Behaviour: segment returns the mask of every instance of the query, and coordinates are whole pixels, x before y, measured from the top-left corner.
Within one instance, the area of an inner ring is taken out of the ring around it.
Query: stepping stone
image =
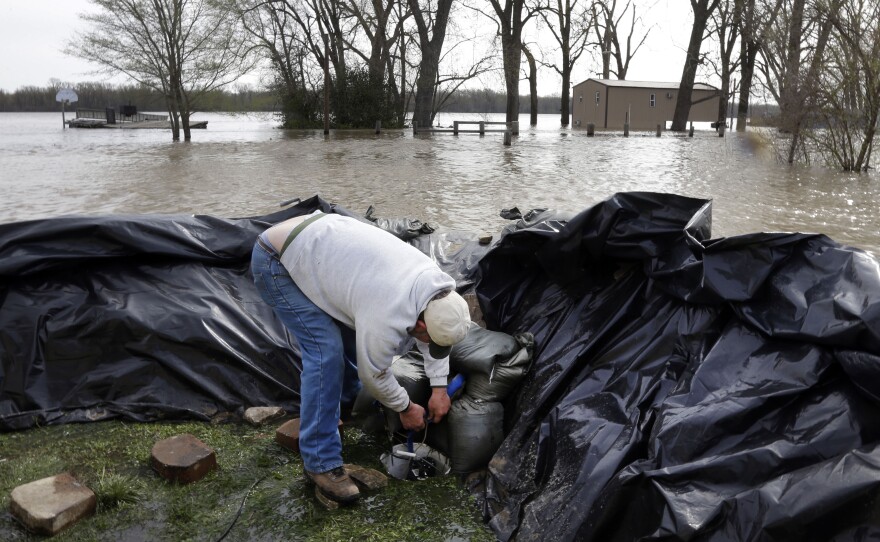
[[[275,439],[278,444],[296,453],[300,452],[299,444],[300,422],[300,418],[295,418],[284,423],[276,430]],[[343,421],[340,420],[337,424],[341,435],[342,433]]]
[[[329,498],[321,492],[316,485],[315,490],[315,495],[318,502],[328,510],[336,510],[340,507],[340,503]]]
[[[244,419],[253,425],[259,426],[284,414],[283,407],[273,406],[275,407],[252,407],[245,410]]]
[[[89,489],[78,482],[68,472],[19,486],[12,490],[10,508],[13,515],[32,531],[44,534],[53,535],[95,512],[97,502],[95,494]]]
[[[152,449],[151,465],[163,478],[184,484],[192,483],[201,479],[217,467],[216,456],[212,448],[192,435],[188,434],[182,434],[157,442]]]
[[[386,487],[388,483],[388,477],[380,472],[374,469],[367,468],[352,464],[344,464],[344,468],[351,478],[360,486],[364,489],[371,490],[376,490]]]

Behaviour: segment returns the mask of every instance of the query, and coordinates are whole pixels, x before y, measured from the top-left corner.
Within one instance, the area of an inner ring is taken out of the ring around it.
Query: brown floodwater
[[[607,133],[588,138],[584,129],[559,129],[557,115],[540,115],[538,126],[529,128],[527,115],[521,117],[522,133],[506,148],[501,134],[442,134],[413,136],[410,130],[360,131],[287,131],[276,129],[277,121],[270,115],[197,115],[195,120],[209,120],[208,129],[195,131],[192,143],[172,142],[167,130],[62,129],[61,113],[0,113],[0,223],[72,214],[145,213],[209,214],[226,217],[254,216],[277,210],[282,201],[316,194],[361,213],[373,204],[376,217],[415,217],[442,227],[494,234],[507,222],[497,215],[502,208],[552,208],[576,212],[623,190],[668,192],[713,200],[713,236],[718,237],[763,231],[821,232],[840,242],[880,253],[880,181],[875,174],[846,174],[820,167],[791,167],[778,161],[771,146],[754,134],[729,133],[722,139],[706,127],[690,138],[668,132],[658,139],[653,133],[635,133],[629,138]],[[448,127],[455,120],[499,120],[499,115],[443,114],[438,121]]]

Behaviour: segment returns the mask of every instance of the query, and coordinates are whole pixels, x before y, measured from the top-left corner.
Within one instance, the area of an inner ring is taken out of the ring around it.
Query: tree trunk
[[[181,113],[181,123],[184,135],[184,141],[190,141],[191,139],[190,117],[190,113],[187,111]]]
[[[748,115],[751,89],[753,81],[755,64],[758,48],[758,44],[744,39],[742,44],[741,69],[741,77],[738,101],[736,131],[741,132],[746,131],[746,127]]]
[[[793,134],[791,146],[789,153],[789,163],[792,163],[795,149],[798,139],[796,131],[799,123],[798,104],[801,100],[800,93],[800,73],[801,61],[800,50],[803,34],[803,19],[805,4],[805,0],[794,0],[792,7],[791,18],[788,38],[785,74],[782,86],[780,107],[781,111],[781,128]]]
[[[438,68],[437,63],[424,60],[429,56],[439,56],[432,53],[431,47],[426,48],[423,46],[422,51],[423,58],[416,84],[416,92],[413,116],[413,121],[418,123],[418,126],[426,127],[432,125],[434,116],[433,113],[433,105],[437,82]]]
[[[506,94],[506,121],[510,122],[518,120],[519,112],[519,78],[522,55],[520,32],[515,29],[510,29],[502,34],[502,49],[504,60],[504,71]]]
[[[603,79],[610,79],[610,69],[611,47],[611,31],[609,26],[610,22],[606,20],[606,25],[603,36],[602,43],[603,50],[602,51],[602,69]]]
[[[694,21],[690,38],[676,103],[671,129],[673,131],[684,131],[687,127],[697,66],[700,62],[700,51],[706,27],[709,17],[718,4],[718,0],[690,0],[694,13]]]
[[[169,109],[169,116],[171,124],[172,132],[172,141],[180,141],[180,121],[178,112],[171,109]]]
[[[570,86],[572,69],[570,45],[567,38],[562,46],[562,76],[561,117],[560,121],[562,127],[568,127],[570,120],[570,106],[571,90]]]
[[[530,93],[530,126],[537,126],[538,105],[537,84],[537,66],[534,57],[524,43],[522,49],[524,55],[526,56],[529,67],[529,78],[528,76]]]
[[[417,0],[408,0],[417,27],[422,58],[420,63],[416,86],[416,95],[412,120],[420,126],[430,126],[433,122],[435,113],[434,108],[434,100],[437,89],[440,57],[445,37],[445,33],[453,0],[440,0],[437,4],[433,22],[433,34],[429,37],[429,26],[426,21]]]
[[[719,106],[717,120],[720,123],[727,124],[727,113],[729,105],[730,93],[730,77],[731,77],[729,64],[722,64],[721,85],[721,95],[722,99],[719,100]]]

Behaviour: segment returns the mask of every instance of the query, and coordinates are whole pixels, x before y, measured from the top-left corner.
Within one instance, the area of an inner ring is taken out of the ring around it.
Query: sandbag
[[[449,445],[449,455],[453,473],[468,473],[484,468],[502,443],[504,437],[503,430],[504,408],[500,403],[480,401],[464,395],[454,402],[448,415]]]
[[[411,240],[425,234],[430,234],[434,232],[434,228],[428,224],[416,219],[403,218],[391,219],[373,217],[374,207],[371,205],[365,213],[364,218],[373,223],[380,228],[405,241]]]
[[[398,382],[406,391],[411,401],[425,407],[431,395],[430,381],[424,371],[424,362],[419,352],[410,352],[410,353],[394,360],[391,366],[392,373]],[[398,412],[385,408],[386,427],[393,432],[404,432]]]
[[[508,359],[520,349],[520,345],[514,337],[506,333],[484,329],[472,321],[465,339],[453,346],[450,356],[450,367],[452,372],[463,372],[468,375],[472,375],[476,373],[489,376],[495,363]]]
[[[531,363],[534,341],[533,336],[529,333],[522,333],[513,337],[509,336],[519,348],[509,357],[493,364],[489,375],[478,372],[470,374],[465,385],[465,393],[472,398],[488,402],[499,401],[504,401],[527,373]]]

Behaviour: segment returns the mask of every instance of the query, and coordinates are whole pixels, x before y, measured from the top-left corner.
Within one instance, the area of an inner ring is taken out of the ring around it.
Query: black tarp
[[[73,216],[0,225],[0,430],[21,429],[37,425],[97,420],[118,417],[141,421],[181,418],[209,419],[256,405],[283,405],[288,411],[297,412],[299,355],[295,342],[256,293],[249,270],[250,256],[257,235],[272,223],[317,209],[354,216],[350,211],[315,197],[280,212],[259,218],[223,219],[209,216],[163,215],[127,216]],[[434,236],[414,241],[466,286],[478,259],[465,253],[486,251],[477,245],[445,254],[454,236]],[[404,220],[382,220],[384,228],[404,238],[421,222]]]
[[[490,464],[485,505],[490,523],[500,539],[609,541],[654,540],[880,540],[880,357],[880,278],[877,261],[861,251],[844,247],[819,234],[756,234],[710,241],[710,204],[673,195],[620,194],[554,227],[528,228],[508,234],[481,262],[477,290],[486,322],[495,330],[533,332],[536,341],[535,368],[524,383],[509,424],[510,432]]]
[[[508,228],[488,253],[473,236],[434,232],[411,240],[454,276],[462,291],[475,284],[485,320],[492,330],[533,333],[536,345],[534,365],[505,415],[506,439],[490,463],[483,496],[487,520],[501,540],[880,540],[880,273],[874,258],[817,234],[758,234],[712,240],[710,202],[671,195],[621,193],[574,216],[548,211],[530,213]],[[279,404],[297,410],[297,349],[258,297],[248,275],[249,252],[258,232],[273,222],[318,208],[352,214],[316,198],[274,215],[245,219],[176,216],[72,217],[1,225],[0,235],[0,429],[121,416],[138,420],[209,417],[253,405]]]

